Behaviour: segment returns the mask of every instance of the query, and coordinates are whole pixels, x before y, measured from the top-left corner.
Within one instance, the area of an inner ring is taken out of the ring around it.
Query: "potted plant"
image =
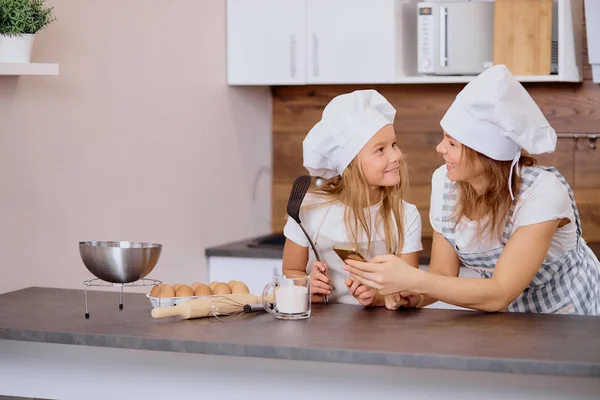
[[[53,8],[46,5],[44,0],[0,0],[0,62],[15,63],[29,63],[31,59],[31,54],[33,45],[34,35],[54,21]]]

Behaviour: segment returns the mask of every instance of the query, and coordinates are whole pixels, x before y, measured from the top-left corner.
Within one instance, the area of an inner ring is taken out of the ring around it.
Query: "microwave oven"
[[[417,55],[418,73],[428,75],[475,75],[481,73],[493,64],[494,7],[494,3],[487,1],[471,1],[449,2],[419,2],[417,6],[417,28],[418,46]]]

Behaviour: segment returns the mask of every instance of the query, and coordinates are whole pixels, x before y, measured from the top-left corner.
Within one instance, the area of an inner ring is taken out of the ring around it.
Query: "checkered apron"
[[[580,218],[573,192],[566,180],[555,168],[534,166],[521,168],[522,183],[520,193],[524,192],[532,183],[542,170],[552,172],[567,187],[576,220],[577,234],[577,245],[558,260],[543,263],[534,278],[520,296],[508,306],[506,311],[517,312],[600,315],[600,262],[583,239]],[[457,199],[457,185],[446,177],[444,189],[444,203],[442,211],[442,234],[451,244],[464,265],[476,271],[484,278],[490,278],[497,262],[509,238],[516,201],[510,207],[501,238],[502,247],[479,253],[462,253],[455,243],[456,233],[455,228],[456,222],[452,215],[455,210]]]

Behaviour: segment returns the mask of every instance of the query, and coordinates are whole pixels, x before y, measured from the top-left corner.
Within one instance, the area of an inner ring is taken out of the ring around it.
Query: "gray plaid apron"
[[[506,311],[517,312],[600,315],[600,262],[582,238],[582,233],[579,213],[575,201],[573,192],[566,180],[554,167],[523,167],[520,174],[522,181],[520,193],[527,189],[542,170],[552,172],[567,187],[576,220],[577,234],[577,245],[561,258],[551,262],[544,262],[529,285],[519,297],[509,305]],[[462,253],[455,244],[456,233],[455,228],[456,222],[452,215],[455,209],[457,198],[456,184],[446,177],[444,188],[444,204],[442,210],[442,234],[450,243],[465,266],[476,271],[484,278],[490,278],[497,262],[509,238],[516,201],[514,201],[509,210],[501,239],[502,247],[479,253]]]

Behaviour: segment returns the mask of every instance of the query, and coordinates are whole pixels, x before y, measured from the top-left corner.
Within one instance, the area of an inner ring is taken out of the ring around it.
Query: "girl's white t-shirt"
[[[568,191],[556,175],[548,171],[542,170],[532,184],[518,198],[513,217],[513,223],[510,230],[511,235],[521,226],[530,225],[552,220],[567,218],[569,223],[558,229],[553,236],[545,262],[551,262],[563,256],[577,244],[577,235],[575,217]],[[477,223],[463,216],[456,227],[455,245],[464,253],[477,253],[484,252],[498,248],[502,246],[500,239],[494,238],[489,231],[483,233],[481,237],[477,234]],[[444,203],[444,188],[447,172],[445,165],[436,170],[432,177],[432,191],[430,205],[430,223],[435,231],[442,233],[442,207]]]
[[[346,246],[351,245],[351,239],[346,230],[344,220],[345,206],[340,203],[324,203],[323,197],[309,192],[304,200],[300,215],[300,219],[302,224],[315,243],[322,262],[325,262],[328,266],[333,289],[328,299],[332,302],[338,302],[348,304],[359,304],[357,300],[350,294],[345,284],[348,273],[342,269],[344,264],[337,254],[333,251],[333,246],[338,245]],[[417,252],[423,249],[421,241],[421,217],[415,205],[403,201],[403,222],[404,242],[400,254]],[[368,243],[364,231],[358,239],[359,252],[369,259],[377,255],[386,254],[385,238],[382,224],[375,218],[381,204],[379,203],[368,208],[371,216],[371,250],[367,253]],[[286,238],[304,247],[308,247],[309,242],[298,224],[289,216],[283,232]],[[308,252],[309,258],[306,267],[306,274],[312,272],[312,264],[315,259],[313,251],[309,247]],[[308,205],[317,205],[312,207],[304,207]]]
[[[323,199],[317,195],[310,193],[305,197],[300,214],[301,223],[312,238],[316,232],[340,243],[346,243],[352,241],[346,231],[344,220],[345,206],[339,202],[321,205]],[[423,250],[421,240],[421,218],[416,206],[403,200],[404,245],[400,253],[411,253]],[[299,225],[289,215],[284,230],[284,234],[287,238],[304,247],[309,247],[309,242]],[[381,203],[368,207],[371,215],[371,227],[372,237],[385,241],[383,223],[376,227],[375,219]],[[359,237],[359,242],[366,240],[366,233]],[[304,207],[306,205],[318,205],[313,208]]]

